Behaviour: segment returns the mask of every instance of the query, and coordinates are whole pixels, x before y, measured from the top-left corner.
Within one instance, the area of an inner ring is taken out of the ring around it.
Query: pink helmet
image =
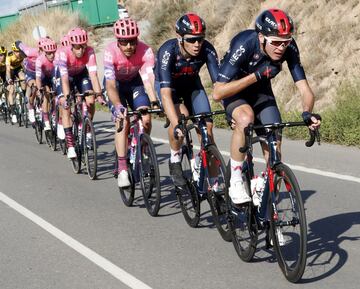
[[[61,41],[61,45],[65,47],[66,46],[70,45],[70,40],[68,35],[66,35],[62,37],[60,43]]]
[[[132,18],[126,18],[124,19],[120,19],[115,22],[113,27],[116,38],[126,39],[139,37],[138,36],[139,34],[139,30],[136,21],[131,19]]]
[[[88,36],[86,31],[84,29],[77,27],[72,29],[71,29],[68,34],[70,44],[77,44],[79,45],[86,44],[88,40]]]
[[[38,48],[41,49],[43,48],[43,44],[50,38],[48,37],[41,37],[38,41]]]
[[[55,52],[57,50],[57,46],[54,40],[50,39],[46,39],[48,40],[44,42],[42,47],[43,51],[48,52]]]

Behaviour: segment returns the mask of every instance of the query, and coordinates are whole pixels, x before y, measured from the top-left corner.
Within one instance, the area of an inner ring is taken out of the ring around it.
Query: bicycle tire
[[[307,229],[305,212],[299,185],[294,174],[290,168],[284,164],[278,164],[275,169],[276,174],[274,179],[275,197],[274,203],[276,207],[278,215],[277,219],[274,218],[273,202],[269,201],[270,213],[270,234],[274,244],[274,249],[278,263],[286,279],[293,283],[299,282],[304,272],[306,264],[307,244]],[[299,230],[298,237],[295,231],[298,227]],[[284,222],[291,222],[287,224]]]
[[[76,174],[79,174],[81,170],[81,161],[82,157],[81,152],[81,147],[78,130],[78,125],[77,121],[73,121],[72,130],[73,136],[74,138],[75,150],[77,157],[72,159],[71,160],[73,172]]]
[[[58,150],[57,149],[57,127],[56,116],[50,111],[49,115],[49,119],[51,130],[50,129],[51,137],[50,135],[51,145],[51,149],[54,151]]]
[[[184,177],[187,183],[185,187],[179,188],[175,188],[177,197],[181,210],[186,222],[189,226],[194,228],[198,226],[200,219],[200,201],[198,193],[195,185],[194,184],[193,176],[190,163],[190,158],[189,153],[187,147],[183,144],[181,151],[182,151],[181,162]]]
[[[227,210],[229,228],[231,232],[232,240],[233,245],[238,255],[243,261],[247,262],[251,261],[255,253],[257,245],[258,235],[258,230],[256,225],[255,214],[254,208],[251,202],[238,206],[233,204],[229,195],[228,189],[230,185],[231,171],[230,164],[230,160],[227,168],[226,187],[225,194],[225,198],[227,206]],[[245,184],[247,189],[249,189],[249,184],[247,181]]]
[[[141,135],[140,144],[141,144],[139,149],[140,151],[140,182],[145,205],[148,212],[151,216],[157,216],[160,208],[161,196],[160,176],[156,153],[154,145],[149,135],[145,133]]]
[[[3,119],[5,123],[8,123],[8,110],[6,106],[4,104],[2,107],[2,113]]]
[[[41,144],[42,144],[43,136],[43,130],[41,121],[37,120],[36,120],[34,124],[35,135],[38,143]]]
[[[16,112],[18,124],[19,127],[21,127],[22,123],[22,118],[21,107],[21,103],[18,103],[16,107]]]
[[[26,102],[23,95],[21,95],[22,99],[22,111],[21,109],[24,126],[26,128],[28,128],[28,111],[27,107]]]
[[[92,122],[90,118],[86,118],[83,122],[83,148],[87,173],[90,179],[93,180],[96,178],[97,170],[97,148],[95,130]],[[91,133],[91,144],[90,142],[91,147],[90,148],[88,147],[87,138],[87,133]]]
[[[57,136],[57,130],[59,123],[60,113],[59,108],[60,107],[56,106],[56,116],[55,114],[56,120],[56,127],[55,134],[59,144],[61,151],[64,154],[62,155],[66,155],[67,153],[67,149],[66,144],[64,139],[59,139]]]
[[[212,144],[206,148],[207,162],[210,168],[212,162],[215,162],[218,168],[217,178],[219,191],[215,192],[212,190],[208,190],[208,200],[213,218],[214,223],[218,231],[223,239],[228,242],[232,241],[231,231],[229,229],[226,212],[225,191],[226,183],[225,185],[226,173],[226,166],[225,162],[218,149],[216,145]],[[204,182],[204,186],[210,187],[208,183]],[[203,190],[208,189],[207,187]]]

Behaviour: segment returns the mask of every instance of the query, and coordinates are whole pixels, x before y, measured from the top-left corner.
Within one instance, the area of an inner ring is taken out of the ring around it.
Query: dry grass
[[[41,13],[35,16],[28,14],[23,14],[20,19],[9,26],[0,33],[0,44],[10,47],[11,43],[17,40],[21,40],[29,46],[36,46],[37,42],[32,36],[33,29],[38,25],[43,26],[46,30],[48,35],[57,41],[73,27],[78,26],[86,27],[88,25],[79,16],[79,14],[70,12],[62,9],[56,9]]]

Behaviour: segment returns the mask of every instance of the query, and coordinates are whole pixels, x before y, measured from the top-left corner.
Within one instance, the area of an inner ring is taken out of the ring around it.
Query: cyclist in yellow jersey
[[[5,83],[6,79],[6,66],[5,62],[6,60],[7,50],[4,46],[0,46],[0,77],[3,83]]]
[[[10,105],[11,121],[16,124],[17,118],[15,113],[14,96],[14,83],[13,85],[14,78],[21,80],[25,80],[25,75],[23,69],[22,64],[25,57],[21,51],[17,47],[14,42],[12,45],[12,51],[9,52],[6,58],[6,79],[9,85],[8,88],[9,93],[8,96],[8,100]],[[25,82],[21,82],[21,87],[25,94]]]

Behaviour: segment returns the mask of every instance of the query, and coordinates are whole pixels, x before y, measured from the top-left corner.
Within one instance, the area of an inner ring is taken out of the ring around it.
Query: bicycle
[[[144,109],[142,110],[128,111],[126,115],[133,118],[130,121],[130,131],[128,137],[128,172],[131,185],[125,188],[119,188],[120,193],[122,200],[127,207],[132,206],[134,200],[135,190],[135,184],[140,182],[145,205],[148,212],[151,216],[157,216],[160,208],[161,196],[160,176],[155,147],[149,135],[143,131],[142,116],[146,114],[159,114],[163,112],[161,109]],[[115,162],[114,177],[118,178],[118,157],[115,149]],[[120,132],[124,128],[121,121],[117,132]]]
[[[9,107],[7,99],[7,91],[5,87],[5,83],[1,80],[0,81],[0,111],[2,115],[2,117],[5,123],[7,123],[10,116]]]
[[[274,247],[278,263],[286,279],[294,283],[300,280],[304,272],[306,261],[307,226],[305,212],[299,185],[293,172],[288,166],[281,162],[280,154],[277,148],[277,132],[286,127],[306,126],[305,122],[289,122],[261,125],[249,125],[245,130],[245,146],[240,148],[240,152],[247,153],[242,171],[245,187],[254,202],[236,205],[232,203],[228,192],[231,171],[229,167],[226,179],[226,188],[225,195],[229,228],[231,232],[233,244],[238,255],[243,261],[248,262],[252,260],[256,250],[259,231],[265,230],[266,248]],[[256,188],[251,192],[251,183],[257,182],[254,170],[252,147],[257,142],[267,145],[269,149],[269,160],[265,168],[264,179],[259,179],[262,183],[261,190],[256,192]],[[316,138],[320,145],[320,136],[318,130],[310,131],[310,140],[305,143],[307,147],[313,146]],[[254,137],[253,132],[258,129],[265,129],[265,134]],[[256,197],[260,202],[255,202]]]
[[[208,113],[203,113],[191,116],[180,115],[179,126],[184,133],[184,143],[181,148],[181,163],[184,177],[187,185],[183,188],[176,187],[175,191],[184,217],[189,226],[193,227],[197,227],[199,223],[201,210],[200,205],[201,201],[207,199],[209,203],[214,223],[223,239],[227,241],[231,241],[231,236],[227,226],[226,214],[224,197],[225,185],[226,166],[222,156],[217,147],[210,139],[207,130],[206,119],[219,114],[226,113],[222,110]],[[199,154],[195,155],[191,132],[195,128],[201,135],[201,145]],[[192,124],[186,125],[187,120],[192,120]]]
[[[74,137],[75,149],[77,157],[71,160],[74,173],[78,174],[81,170],[82,163],[86,167],[87,173],[90,179],[93,180],[96,178],[97,168],[97,148],[95,130],[91,119],[90,118],[86,102],[86,97],[96,94],[93,92],[86,92],[81,94],[72,92],[67,98],[69,105],[73,105],[72,114],[71,113],[72,123],[72,132]]]
[[[42,106],[43,100],[43,95],[41,94],[39,95],[35,95],[34,100],[34,107],[35,121],[32,125],[34,129],[36,138],[39,144],[42,144],[43,136],[44,125],[43,120]],[[33,90],[33,86],[32,85],[31,90]]]
[[[27,100],[21,88],[20,84],[21,82],[25,82],[27,80],[21,79],[18,80],[14,80],[15,89],[15,112],[17,117],[19,128],[22,124],[22,120],[24,123],[24,125],[27,129],[28,125],[28,115]]]

